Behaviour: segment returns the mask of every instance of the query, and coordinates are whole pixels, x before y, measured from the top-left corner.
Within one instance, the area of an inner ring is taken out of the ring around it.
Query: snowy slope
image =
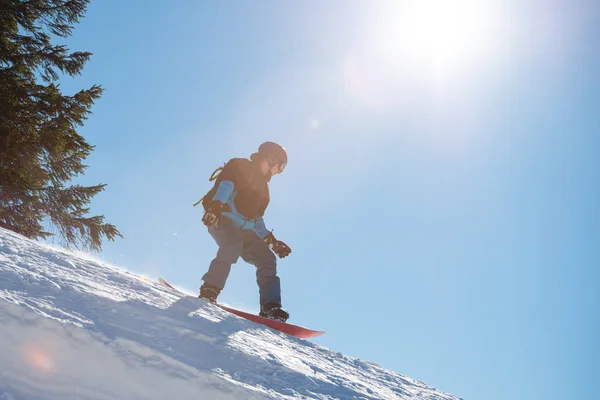
[[[419,382],[384,369],[375,364],[348,357],[307,341],[293,338],[234,316],[198,299],[179,297],[155,281],[82,256],[47,246],[0,228],[0,400],[25,399],[267,399],[410,399],[449,400],[458,398],[437,391]]]

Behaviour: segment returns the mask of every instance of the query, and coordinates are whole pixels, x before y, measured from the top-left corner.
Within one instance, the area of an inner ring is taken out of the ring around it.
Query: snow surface
[[[152,279],[120,269],[86,256],[51,247],[0,228],[0,398],[0,400],[27,399],[240,399],[395,399],[454,400],[458,398],[438,391],[420,382],[385,369],[376,364],[349,357],[305,340],[297,339],[240,318],[193,297],[182,297]]]

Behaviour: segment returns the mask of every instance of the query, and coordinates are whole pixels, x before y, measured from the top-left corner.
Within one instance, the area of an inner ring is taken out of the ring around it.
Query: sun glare
[[[350,96],[365,105],[380,110],[388,110],[411,102],[411,95],[432,94],[438,99],[447,99],[466,91],[477,82],[476,75],[492,70],[502,63],[507,37],[502,28],[507,26],[509,8],[491,0],[395,0],[378,5],[369,13],[366,34],[353,47],[349,49],[342,65],[342,70],[345,87]]]
[[[480,49],[481,43],[486,35],[485,27],[476,3],[471,1],[450,1],[420,0],[413,3],[407,9],[405,31],[403,32],[409,40],[408,50],[417,59],[422,58],[437,67],[444,67],[457,62],[464,61]]]
[[[495,28],[498,16],[492,8],[494,3],[484,0],[416,0],[396,2],[393,10],[388,10],[379,22],[380,49],[405,67],[410,66],[415,70],[426,70],[441,75],[459,73],[467,70],[483,58],[486,53],[493,48],[496,37]]]

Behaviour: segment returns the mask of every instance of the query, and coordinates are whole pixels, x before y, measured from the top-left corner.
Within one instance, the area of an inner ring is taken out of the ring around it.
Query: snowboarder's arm
[[[223,180],[225,181],[221,181],[212,200],[215,201],[221,201],[221,203],[225,204],[234,190],[234,182],[227,180]]]
[[[227,162],[218,176],[219,182],[214,195],[212,201],[220,201],[225,204],[236,187],[241,187],[246,183],[248,179],[246,171],[248,167],[249,160],[234,158]]]
[[[267,236],[269,232],[266,227],[265,224],[263,217],[261,216],[256,219],[255,222],[253,229],[260,238],[263,239]]]

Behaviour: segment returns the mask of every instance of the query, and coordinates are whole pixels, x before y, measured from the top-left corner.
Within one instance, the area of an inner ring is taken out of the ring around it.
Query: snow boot
[[[259,316],[284,322],[289,318],[289,314],[284,310],[282,308],[281,303],[271,302],[267,302],[262,304],[261,305],[261,310]]]
[[[204,283],[200,288],[200,293],[198,297],[206,300],[210,302],[215,303],[217,298],[220,293],[221,289],[217,288],[217,287]]]

